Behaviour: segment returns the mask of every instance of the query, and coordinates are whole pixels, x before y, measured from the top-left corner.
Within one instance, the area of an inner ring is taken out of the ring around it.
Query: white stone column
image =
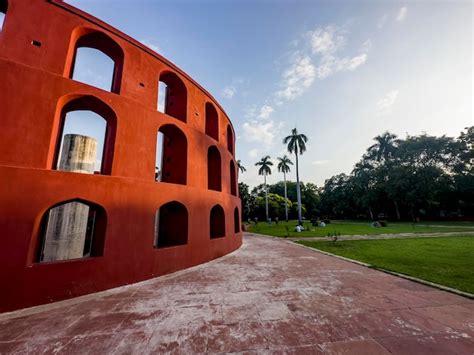
[[[50,261],[80,258],[84,257],[84,248],[90,207],[80,202],[71,202],[56,207],[50,210],[45,228],[43,251],[41,261]],[[64,141],[58,170],[81,173],[93,174],[95,165],[97,143],[95,139],[90,137],[72,134],[69,134],[64,137]]]

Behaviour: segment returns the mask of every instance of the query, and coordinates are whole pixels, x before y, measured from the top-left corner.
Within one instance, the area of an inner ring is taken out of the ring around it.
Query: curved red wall
[[[143,280],[206,262],[236,250],[242,244],[242,234],[234,232],[234,209],[241,210],[240,199],[231,194],[231,179],[229,166],[234,157],[228,148],[228,128],[233,126],[220,106],[205,90],[170,62],[112,27],[61,1],[8,0],[8,8],[0,38],[0,258],[0,311],[6,311],[64,299]],[[112,151],[106,152],[110,159],[109,175],[89,175],[52,170],[63,106],[72,100],[83,97],[91,97],[109,107],[114,114],[115,143]],[[78,198],[102,206],[107,216],[103,256],[39,264],[35,260],[35,251],[40,235],[41,217],[54,204]],[[77,36],[94,31],[105,33],[123,50],[122,68],[118,93],[112,93],[69,79]],[[187,162],[186,185],[154,182],[156,134],[164,124],[174,125],[185,134],[187,141]],[[155,211],[169,201],[178,201],[187,208],[189,231],[187,245],[158,249],[154,247]],[[164,71],[175,73],[185,85],[187,92],[186,123],[156,111],[159,76]],[[221,155],[222,191],[208,190],[207,165],[208,148],[214,144]],[[218,203],[225,210],[225,237],[210,240],[210,211]],[[205,134],[205,107],[208,102],[214,105],[218,113],[218,141]],[[32,45],[32,41],[40,42],[41,46]],[[229,132],[235,137],[232,127]]]

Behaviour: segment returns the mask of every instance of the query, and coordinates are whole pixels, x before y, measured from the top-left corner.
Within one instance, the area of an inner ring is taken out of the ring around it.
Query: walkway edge
[[[435,288],[462,296],[470,299],[474,299],[474,294],[473,294],[449,287],[411,276],[399,273],[381,268],[371,264],[366,263],[334,254],[314,248],[303,245],[294,241],[285,241],[288,243],[294,244],[312,251],[353,263],[389,274],[395,276],[412,281]]]
[[[71,305],[77,304],[94,299],[100,298],[118,293],[129,288],[144,285],[161,280],[172,278],[197,270],[209,264],[224,260],[239,253],[244,246],[244,242],[238,249],[237,249],[230,253],[209,261],[184,269],[171,273],[155,277],[138,282],[112,288],[105,290],[68,299],[44,304],[36,306],[21,309],[9,312],[0,313],[0,321],[8,320],[30,315]]]

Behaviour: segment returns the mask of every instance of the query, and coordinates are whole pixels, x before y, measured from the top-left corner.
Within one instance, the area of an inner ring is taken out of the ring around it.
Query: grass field
[[[328,241],[299,241],[300,244],[370,264],[376,267],[408,275],[457,289],[474,294],[474,236],[469,236],[456,237],[420,238],[377,240],[338,241],[334,244]]]
[[[425,221],[421,221],[416,223],[416,225],[421,226],[444,226],[451,227],[455,226],[459,227],[472,228],[474,229],[474,222],[468,221]],[[353,220],[334,220],[335,223],[339,223],[344,224],[344,223],[355,224],[366,224],[370,223],[369,221]],[[392,222],[392,221],[388,223],[391,225],[412,225],[412,223],[404,221],[402,222]]]
[[[277,226],[274,222],[271,226],[264,222],[260,222],[256,225],[248,226],[248,231],[263,234],[279,237],[286,237],[288,233],[290,237],[323,237],[328,235],[328,233],[333,233],[337,232],[341,235],[372,235],[385,234],[408,233],[462,232],[467,230],[474,231],[474,229],[467,229],[464,227],[455,225],[451,226],[444,224],[441,226],[413,225],[404,223],[389,223],[387,227],[376,228],[370,226],[370,222],[362,223],[364,222],[338,222],[329,224],[325,227],[314,227],[308,222],[304,222],[305,231],[298,233],[293,230],[297,224],[296,220],[287,222],[280,222]],[[288,232],[285,227],[288,226]]]

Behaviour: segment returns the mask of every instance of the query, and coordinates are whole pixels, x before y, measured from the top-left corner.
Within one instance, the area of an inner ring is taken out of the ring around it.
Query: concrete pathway
[[[25,311],[0,315],[0,353],[57,353],[72,354],[135,353],[144,354],[168,352],[178,354],[227,352],[317,354],[474,354],[474,301],[335,258],[280,240],[245,234],[243,247],[233,254],[186,271],[82,298]]]

